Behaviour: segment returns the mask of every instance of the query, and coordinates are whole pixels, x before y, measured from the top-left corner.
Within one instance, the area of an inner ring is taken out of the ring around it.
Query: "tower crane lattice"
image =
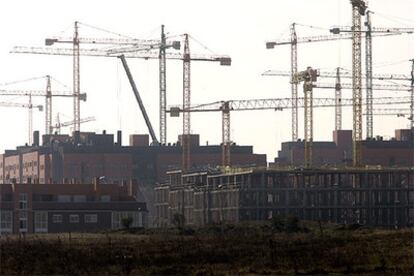
[[[278,98],[274,99],[263,99],[241,100],[220,101],[203,104],[193,105],[185,112],[222,112],[222,164],[225,166],[230,166],[231,162],[230,147],[231,143],[230,130],[230,112],[235,111],[268,110],[280,111],[293,108],[292,98]],[[381,97],[373,99],[373,105],[405,104],[410,102],[410,97]],[[335,98],[313,98],[312,104],[313,108],[321,108],[334,107],[338,104]],[[170,117],[178,117],[180,113],[185,113],[180,104],[175,106],[171,106],[167,112],[170,113]],[[353,106],[353,98],[345,98],[341,100],[341,105],[351,107]],[[298,98],[298,107],[301,108],[310,103],[304,99],[306,98]],[[395,114],[395,110],[393,110],[391,114]],[[378,111],[385,113],[385,111]]]

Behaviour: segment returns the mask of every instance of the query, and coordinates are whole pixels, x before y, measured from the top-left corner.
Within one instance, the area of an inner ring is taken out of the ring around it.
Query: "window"
[[[3,194],[1,195],[2,201],[13,201],[13,194],[9,193],[5,194]]]
[[[27,232],[27,212],[25,211],[20,211],[19,214],[19,228],[20,232]]]
[[[85,218],[85,223],[97,223],[97,214],[86,214],[84,220]]]
[[[35,212],[34,217],[34,223],[35,227],[34,229],[35,233],[47,233],[48,231],[48,213],[46,212]]]
[[[86,196],[84,195],[74,195],[73,197],[73,201],[76,202],[86,202]]]
[[[269,203],[273,203],[273,195],[271,194],[267,194],[267,202]]]
[[[79,223],[79,215],[75,214],[71,214],[69,217],[69,222],[72,223]]]
[[[71,202],[71,196],[69,195],[58,195],[58,202]]]
[[[62,215],[58,214],[54,214],[52,217],[52,222],[55,223],[62,223]]]
[[[27,193],[20,193],[19,196],[19,209],[27,209]]]
[[[12,211],[0,211],[0,234],[3,233],[11,233],[13,232],[12,221]]]
[[[101,202],[110,202],[111,200],[110,195],[102,195],[101,198]]]

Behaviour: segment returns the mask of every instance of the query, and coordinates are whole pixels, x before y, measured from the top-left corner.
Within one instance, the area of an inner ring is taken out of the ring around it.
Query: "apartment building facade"
[[[98,178],[94,184],[62,184],[58,185],[50,184],[0,184],[0,234],[38,233],[83,232],[102,230],[119,229],[124,227],[123,219],[128,217],[133,219],[131,227],[147,227],[147,210],[145,202],[137,202],[136,183],[131,182],[123,186],[112,184],[101,184]]]

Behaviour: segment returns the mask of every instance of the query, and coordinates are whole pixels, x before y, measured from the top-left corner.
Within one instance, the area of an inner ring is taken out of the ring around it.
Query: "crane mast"
[[[164,24],[161,27],[161,44],[159,50],[159,91],[160,95],[159,97],[160,105],[159,109],[160,117],[159,127],[160,139],[160,143],[165,145],[167,142],[167,131],[166,108],[167,103],[166,94],[166,39],[164,31]]]
[[[372,26],[371,22],[370,11],[366,11],[366,20],[365,24],[367,29],[365,37],[365,52],[366,79],[365,77],[366,85],[366,135],[367,139],[372,138],[373,136],[373,108],[372,101],[373,97],[372,82],[373,67],[372,60]]]
[[[73,49],[73,80],[74,110],[73,108],[74,116],[74,130],[76,131],[80,131],[80,101],[79,97],[80,91],[80,47],[78,27],[78,23],[79,22],[75,21],[74,26]]]
[[[51,86],[51,82],[50,75],[47,75],[46,78],[47,83],[46,86],[45,108],[45,134],[51,134],[52,132],[52,99]]]
[[[342,97],[342,89],[340,75],[340,69],[338,66],[337,71],[335,87],[335,103],[336,101],[335,108],[335,130],[337,131],[342,129],[342,107],[341,103]]]
[[[312,153],[313,131],[313,84],[317,79],[317,71],[308,66],[307,70],[297,73],[294,77],[296,82],[304,82],[303,86],[304,94],[304,139],[305,137],[304,146],[304,161],[306,169],[312,167]]]
[[[308,68],[308,74],[304,83],[304,90],[305,106],[304,110],[305,118],[304,117],[305,122],[304,127],[305,147],[304,151],[305,151],[304,161],[305,159],[305,167],[307,168],[311,167],[312,163],[312,152],[313,130],[313,90],[311,72],[312,68]]]
[[[362,82],[361,41],[361,15],[364,15],[366,7],[364,0],[351,0],[352,8],[352,80],[353,90],[352,97],[354,102],[353,105],[353,166],[357,167],[361,166],[361,157],[362,125]]]
[[[191,129],[190,112],[187,112],[191,104],[191,85],[190,81],[191,65],[189,42],[188,38],[188,34],[185,34],[184,48],[183,65],[183,111],[184,109],[183,116],[183,124],[182,147],[182,167],[183,171],[187,171],[190,167],[190,139]]]
[[[297,141],[298,137],[298,110],[297,106],[298,90],[298,84],[294,77],[297,73],[297,37],[295,27],[295,23],[293,23],[290,30],[291,32],[291,85],[292,109],[291,113],[292,127],[292,141]]]
[[[222,165],[226,167],[227,166],[231,166],[231,135],[230,130],[231,132],[230,123],[230,107],[229,102],[224,102],[222,108]]]
[[[412,62],[411,75],[411,98],[410,109],[410,113],[411,127],[413,130],[414,126],[414,59],[409,60]]]
[[[33,96],[29,95],[29,100],[28,117],[28,137],[29,145],[33,144],[32,143],[33,124],[33,112],[32,97]]]

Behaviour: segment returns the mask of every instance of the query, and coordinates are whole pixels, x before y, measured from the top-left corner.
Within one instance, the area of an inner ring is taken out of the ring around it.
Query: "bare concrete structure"
[[[414,170],[410,168],[373,168],[369,169],[298,169],[292,170],[258,169],[241,170],[225,173],[216,170],[192,172],[183,175],[180,171],[169,172],[169,181],[156,187],[156,201],[155,205],[157,215],[155,223],[159,226],[171,226],[172,218],[176,213],[184,215],[187,225],[199,226],[212,223],[226,222],[237,223],[242,221],[263,220],[269,219],[276,215],[282,215],[293,214],[304,220],[317,220],[348,224],[355,223],[388,227],[399,227],[412,225],[414,221]]]

